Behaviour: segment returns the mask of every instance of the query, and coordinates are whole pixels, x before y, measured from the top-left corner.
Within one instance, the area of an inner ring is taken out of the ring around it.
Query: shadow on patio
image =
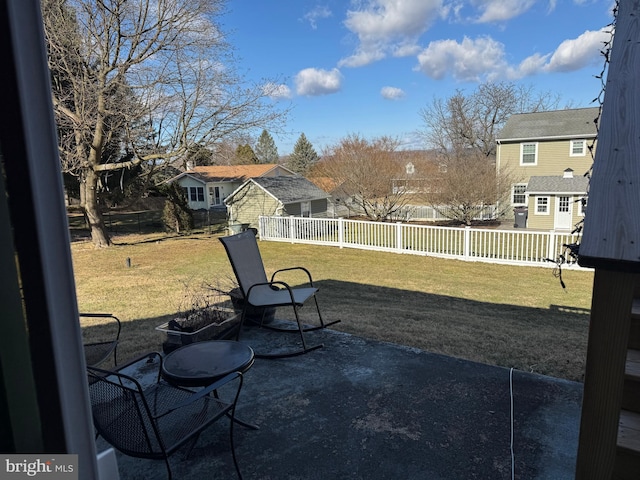
[[[515,479],[573,479],[583,384],[513,370],[490,366],[328,330],[308,334],[309,341],[325,343],[325,348],[298,357],[278,360],[258,360],[246,375],[237,415],[260,426],[257,432],[240,427],[235,430],[236,447],[244,479],[284,480],[291,479],[452,479],[511,479],[511,383],[513,388],[513,443]],[[171,460],[175,478],[186,479],[216,478],[233,479],[235,475],[228,443],[228,424],[224,421],[203,432],[188,460],[178,453]],[[167,478],[163,462],[135,459],[118,455],[121,479]],[[242,340],[259,352],[276,345],[284,336],[253,327],[244,329]],[[98,449],[103,450],[107,444],[99,438]],[[298,340],[296,334],[284,338]]]

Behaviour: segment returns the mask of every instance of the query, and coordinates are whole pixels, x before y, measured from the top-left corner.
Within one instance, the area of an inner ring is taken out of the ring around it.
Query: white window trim
[[[535,214],[538,215],[550,215],[551,206],[550,197],[548,196],[536,196],[535,199]],[[538,200],[541,199],[545,199],[547,200],[546,207],[546,212],[540,211],[539,209],[539,205]]]
[[[521,183],[515,183],[517,184],[512,184],[511,193],[511,202],[513,206],[527,206],[527,197],[526,188],[527,184]],[[518,186],[523,186],[525,187],[525,191],[520,195],[524,195],[524,202],[522,203],[516,203],[513,201],[515,194],[515,188]]]
[[[574,139],[569,142],[569,156],[572,157],[579,157],[586,156],[587,148],[587,143],[585,139]],[[576,142],[582,142],[583,147],[582,152],[583,153],[574,153],[573,149],[575,141]]]
[[[539,143],[537,142],[522,142],[520,145],[520,166],[537,166],[538,160]],[[534,162],[532,163],[524,163],[523,160],[523,149],[525,145],[535,145],[535,149]]]
[[[196,203],[200,204],[205,202],[205,194],[204,187],[200,186],[190,186],[189,189],[189,202],[192,203]],[[199,194],[200,190],[202,190],[202,194],[201,199]],[[195,195],[195,199],[193,198]]]

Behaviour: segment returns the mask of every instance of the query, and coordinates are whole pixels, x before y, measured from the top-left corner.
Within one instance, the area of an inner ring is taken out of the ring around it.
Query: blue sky
[[[284,135],[271,132],[281,155],[289,154],[300,134],[304,133],[318,152],[349,134],[358,134],[366,138],[390,135],[400,140],[404,148],[423,148],[416,133],[424,127],[419,111],[437,98],[447,99],[457,88],[470,93],[483,81],[510,81],[532,87],[537,92],[552,91],[561,96],[560,108],[593,106],[602,84],[594,77],[601,72],[604,60],[600,52],[609,35],[606,27],[612,20],[612,0],[325,0],[229,0],[227,13],[220,19],[237,56],[239,69],[250,82],[273,80],[270,91],[277,107],[292,107]]]

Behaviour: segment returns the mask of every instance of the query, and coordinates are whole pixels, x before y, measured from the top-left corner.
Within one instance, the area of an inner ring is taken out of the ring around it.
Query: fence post
[[[398,252],[402,252],[403,250],[403,245],[402,226],[402,222],[396,222],[396,248]]]
[[[289,216],[288,218],[289,226],[289,238],[291,242],[292,243],[296,243],[294,242],[295,236],[294,227],[293,216]]]
[[[338,242],[339,248],[343,248],[344,236],[344,218],[339,216],[338,221]]]
[[[548,240],[547,254],[547,258],[553,261],[557,260],[556,259],[556,234],[554,230],[550,230]]]
[[[464,247],[463,256],[465,259],[470,257],[470,247],[471,231],[471,227],[469,226],[465,226],[464,233]]]

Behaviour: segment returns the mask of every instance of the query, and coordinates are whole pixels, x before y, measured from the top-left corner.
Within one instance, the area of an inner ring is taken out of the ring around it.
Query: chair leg
[[[309,330],[304,329],[300,320],[297,305],[294,304],[293,307],[296,320],[298,327],[298,331],[300,335],[302,345],[302,349],[291,352],[282,353],[266,354],[255,354],[256,358],[272,359],[275,358],[286,358],[301,355],[309,352],[323,347],[325,345],[320,344],[309,347],[307,345],[304,336],[304,332]],[[291,329],[290,332],[295,332],[295,330]],[[276,329],[282,331],[284,329]]]
[[[341,322],[341,320],[337,320],[327,323],[325,323],[320,311],[319,305],[316,296],[314,295],[313,297],[320,324],[319,326],[309,327],[304,329],[305,332],[312,331],[314,331],[326,328],[330,326]]]
[[[242,480],[242,474],[240,470],[235,449],[234,436],[233,432],[234,428],[235,418],[235,405],[232,409],[230,421],[230,446],[233,460],[234,464],[239,480]]]
[[[165,462],[168,474],[168,480],[172,480],[172,471],[170,465],[169,460],[167,456],[165,456]]]
[[[241,332],[245,321],[247,308],[247,302],[244,302],[244,306],[243,307],[239,324],[237,328],[236,339],[234,340],[239,341]]]

